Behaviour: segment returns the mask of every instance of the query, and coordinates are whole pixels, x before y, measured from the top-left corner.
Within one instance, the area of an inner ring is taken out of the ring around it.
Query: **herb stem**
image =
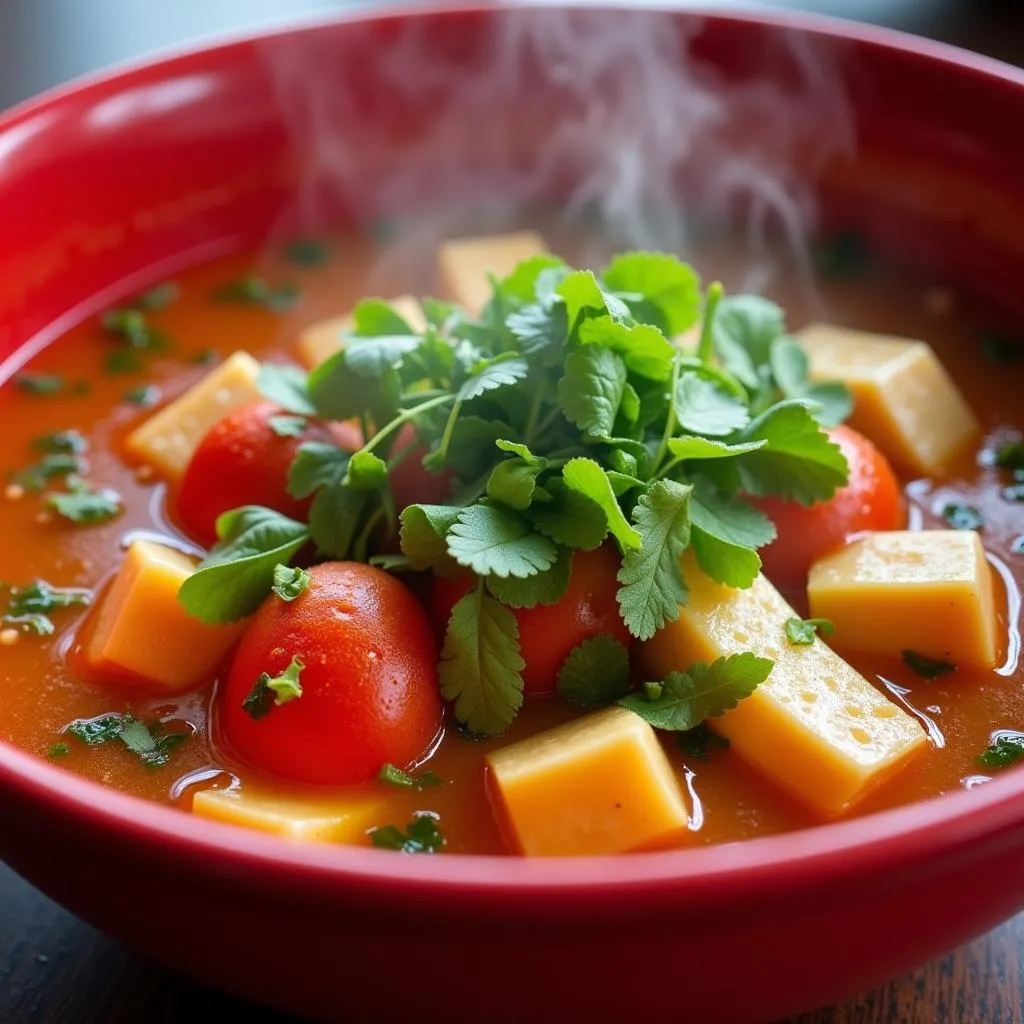
[[[702,363],[709,364],[712,360],[714,352],[713,329],[715,316],[718,305],[724,293],[724,288],[720,282],[716,281],[709,284],[706,295],[704,315],[697,355]]]
[[[443,394],[402,412],[394,418],[376,433],[362,448],[360,452],[371,452],[381,440],[389,436],[406,422],[431,409],[439,406],[454,399],[453,394]]]
[[[386,514],[384,506],[382,503],[368,519],[353,546],[353,560],[364,563],[367,559],[367,550],[370,537],[373,531]]]
[[[560,408],[556,404],[548,413],[540,423],[536,426],[535,430],[536,434],[543,436],[555,423],[562,414]]]
[[[656,472],[667,452],[669,441],[673,435],[676,425],[676,413],[675,404],[682,363],[682,353],[677,353],[673,361],[670,385],[669,404],[664,431],[653,465]]]
[[[544,387],[538,383],[534,390],[532,399],[524,432],[525,442],[528,447],[532,445],[538,428],[538,420],[544,396]]]
[[[455,403],[450,413],[447,421],[438,447],[436,451],[431,457],[438,466],[443,466],[447,458],[447,451],[450,445],[455,425],[461,410],[462,400],[458,399]]]
[[[659,470],[652,479],[654,481],[660,480],[664,478],[679,464],[684,461],[681,457],[675,456]]]

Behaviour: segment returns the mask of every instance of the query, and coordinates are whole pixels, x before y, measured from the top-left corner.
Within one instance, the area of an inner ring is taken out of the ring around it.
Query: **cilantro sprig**
[[[680,559],[691,547],[702,571],[727,587],[749,587],[762,567],[757,550],[774,539],[774,526],[747,498],[772,494],[807,505],[829,498],[848,479],[846,459],[825,431],[850,412],[850,395],[842,385],[810,380],[808,356],[787,330],[782,309],[759,296],[726,296],[717,282],[703,288],[695,270],[667,253],[631,252],[616,256],[600,273],[574,269],[550,253],[528,259],[492,286],[492,298],[477,316],[436,299],[422,301],[427,327],[418,331],[386,302],[371,298],[357,305],[344,347],[308,373],[290,365],[265,365],[259,389],[284,409],[276,428],[288,434],[309,420],[357,422],[364,442],[354,453],[321,439],[300,445],[287,485],[294,498],[311,500],[308,523],[295,522],[263,508],[236,509],[219,526],[220,541],[180,595],[187,610],[208,622],[231,621],[251,612],[283,576],[293,554],[308,543],[319,558],[368,560],[391,569],[468,577],[467,590],[451,611],[439,664],[441,690],[460,724],[471,733],[500,735],[523,703],[523,666],[515,611],[557,602],[568,585],[575,553],[607,545],[620,555],[617,598],[623,625],[634,637],[647,638],[677,617],[689,594]],[[653,722],[657,707],[726,674],[723,693],[740,700],[771,668],[746,662],[692,668],[662,681],[659,700],[627,694],[628,664],[606,638],[566,660],[558,686],[570,700],[589,705],[620,699]],[[393,483],[398,467],[413,459],[450,489],[445,502],[397,508]],[[660,717],[696,726],[720,704],[690,695],[688,711]],[[247,299],[265,300],[267,290],[248,282]]]

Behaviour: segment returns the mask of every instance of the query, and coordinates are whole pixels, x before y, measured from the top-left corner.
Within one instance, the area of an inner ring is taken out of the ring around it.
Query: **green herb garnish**
[[[428,770],[418,774],[413,774],[398,768],[390,763],[384,763],[378,775],[378,780],[400,788],[411,788],[419,790],[432,786],[443,785],[444,781],[436,773]]]
[[[932,658],[905,648],[902,652],[902,659],[906,665],[923,678],[931,680],[943,675],[956,671],[956,665],[947,661]]]
[[[263,719],[276,706],[281,706],[302,697],[302,690],[300,678],[304,663],[297,657],[293,657],[287,668],[278,676],[273,677],[268,673],[261,673],[250,692],[243,701],[242,706],[248,715],[255,720]]]
[[[144,292],[135,298],[131,305],[139,309],[154,311],[161,310],[174,303],[180,297],[180,289],[174,281],[166,281]]]
[[[130,713],[110,713],[93,719],[81,719],[72,722],[62,730],[64,734],[71,736],[88,746],[95,746],[118,740],[149,769],[159,769],[167,764],[173,751],[191,735],[188,731],[165,732],[165,723],[159,720],[146,723],[136,718]],[[67,744],[57,745],[67,748]]]
[[[81,474],[88,468],[85,460],[79,455],[64,453],[45,455],[41,460],[12,475],[12,480],[27,490],[34,491],[42,491],[50,480]]]
[[[70,746],[65,743],[57,743],[51,746],[47,754],[51,759],[59,759],[68,756],[70,753]]]
[[[307,428],[307,421],[304,417],[291,415],[277,415],[269,418],[268,423],[274,434],[280,437],[300,437]]]
[[[785,624],[785,630],[789,642],[794,645],[809,645],[813,644],[819,631],[826,636],[834,634],[835,630],[834,624],[830,620],[822,618],[803,619],[796,617],[790,617]]]
[[[51,617],[53,612],[71,607],[88,605],[91,600],[91,592],[82,588],[71,588],[55,587],[44,580],[38,579],[26,586],[10,588],[7,608],[2,620],[2,624],[19,629],[23,633],[44,636],[53,634],[56,628]]]
[[[965,504],[951,503],[944,506],[941,513],[946,522],[951,528],[959,530],[981,530],[985,525],[985,519],[977,508]]]
[[[705,761],[709,759],[713,750],[727,750],[730,745],[728,738],[719,735],[711,731],[704,723],[691,729],[675,734],[678,746],[685,756],[694,760]]]
[[[161,390],[157,385],[145,385],[126,391],[122,397],[125,402],[143,407],[149,407],[159,402],[162,395]]]
[[[122,509],[120,496],[114,490],[107,488],[94,488],[83,480],[75,479],[69,482],[70,489],[66,492],[49,492],[46,498],[46,506],[62,518],[79,525],[90,525],[105,522],[117,516]]]
[[[236,303],[260,307],[273,312],[285,312],[293,308],[299,299],[300,293],[298,286],[292,283],[286,283],[274,286],[261,277],[253,275],[228,284],[217,290],[214,294],[215,300],[228,303]]]
[[[104,331],[111,336],[127,343],[129,347],[128,351],[137,350],[159,351],[168,347],[167,337],[161,331],[153,327],[145,313],[141,309],[128,307],[107,311],[101,318],[101,325]]]
[[[288,602],[295,600],[307,589],[310,581],[309,573],[299,567],[291,567],[279,564],[274,567],[272,591],[282,600]]]
[[[55,374],[28,371],[24,371],[15,375],[13,379],[15,387],[27,394],[38,396],[56,395],[64,390],[65,382],[63,377]]]
[[[985,767],[998,769],[1012,766],[1024,757],[1024,734],[1016,733],[1005,733],[996,735],[991,744],[978,756],[978,762]]]
[[[45,454],[68,454],[79,455],[85,453],[88,449],[88,441],[78,430],[69,429],[54,432],[34,439],[31,445],[37,450]]]
[[[444,847],[446,842],[440,830],[437,816],[427,812],[420,812],[413,817],[404,832],[393,824],[370,830],[369,834],[374,847],[399,851],[405,853],[423,853],[432,854],[438,852]]]
[[[583,707],[600,707],[613,703],[627,694],[629,682],[629,660],[627,648],[608,634],[600,634],[582,642],[572,650],[560,668],[557,679],[557,691],[567,702]]]
[[[308,267],[322,267],[331,261],[331,249],[325,242],[311,238],[300,238],[292,241],[285,247],[285,254],[288,260],[299,266]]]

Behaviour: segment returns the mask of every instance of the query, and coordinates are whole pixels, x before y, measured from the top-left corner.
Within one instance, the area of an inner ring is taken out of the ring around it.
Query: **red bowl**
[[[531,8],[405,12],[359,17],[233,41],[82,82],[13,111],[0,122],[0,348],[7,370],[113,294],[204,256],[308,225],[402,215],[464,227],[485,213],[506,218],[534,203],[561,204],[586,174],[604,198],[618,195],[591,172],[614,166],[613,136],[566,132],[586,108],[567,84],[586,80],[637,134],[640,183],[631,195],[648,212],[679,188],[701,212],[761,215],[745,191],[752,168],[769,167],[802,212],[816,199],[825,222],[854,224],[877,243],[1008,304],[1024,305],[1017,278],[1024,228],[1019,182],[1024,178],[1024,75],[997,63],[888,32],[805,17]],[[299,847],[130,798],[0,743],[0,853],[15,870],[76,913],[125,942],[209,984],[295,1012],[331,1019],[425,1016],[443,1020],[605,1018],[611,1008],[639,1019],[666,1012],[698,1021],[772,1019],[842,997],[921,963],[1024,908],[1024,773],[1013,771],[982,787],[857,820],[754,841],[678,852],[560,861],[462,856],[408,857],[359,848]],[[668,90],[665,108],[619,103],[644,98],[652,61],[618,60],[623,42],[656,52],[659,68],[687,67],[689,91]],[[688,117],[700,136],[690,156],[676,145]],[[603,39],[614,57],[599,70],[590,61]],[[721,158],[737,144],[745,159],[725,166]]]

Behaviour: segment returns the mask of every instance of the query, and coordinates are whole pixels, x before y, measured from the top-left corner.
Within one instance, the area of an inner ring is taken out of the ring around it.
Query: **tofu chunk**
[[[200,790],[193,798],[192,812],[201,817],[275,834],[294,841],[365,844],[367,831],[385,821],[387,817],[386,795],[366,792],[354,792],[344,796],[279,793],[246,784],[242,787]]]
[[[652,728],[636,714],[621,707],[610,707],[492,752],[487,758],[490,780],[498,793],[519,850],[528,856],[563,856],[613,854],[662,844],[687,830],[688,815],[676,778]]]
[[[188,616],[176,597],[181,584],[195,569],[195,560],[173,548],[140,538],[132,543],[113,582],[102,598],[87,645],[86,656],[92,667],[101,672],[126,673],[171,691],[185,689],[209,680],[244,627],[244,623],[210,626]]]
[[[493,293],[487,275],[501,279],[509,275],[518,263],[548,251],[545,240],[536,232],[525,231],[505,235],[473,237],[450,240],[441,245],[438,252],[438,263],[440,284],[445,296],[463,307],[472,314],[480,313]]]
[[[237,351],[180,396],[158,411],[130,434],[126,441],[126,449],[162,472],[173,481],[181,476],[200,441],[213,425],[231,411],[260,397],[256,382],[260,363],[245,351]]]
[[[891,461],[915,473],[934,474],[944,469],[981,430],[978,421],[930,346],[923,342],[874,334],[818,323],[801,329],[796,336],[808,352],[812,380],[840,380],[850,388],[856,403],[849,424],[870,438]]]
[[[296,353],[300,362],[308,369],[316,367],[341,348],[345,335],[354,329],[354,319],[351,312],[343,315],[315,323],[301,333],[295,345]],[[387,301],[415,332],[420,333],[426,329],[426,321],[419,303],[415,297],[410,295],[401,295]]]
[[[684,558],[684,573],[690,589],[688,604],[679,607],[680,617],[638,648],[638,657],[647,679],[659,679],[696,661],[710,662],[719,657],[747,651],[775,661],[770,677],[731,711],[706,721],[709,728],[729,739],[733,750],[826,819],[840,815],[925,746],[926,736],[918,721],[886,698],[820,639],[807,646],[791,645],[785,633],[785,621],[796,613],[763,575],[748,590],[735,590],[715,583],[701,572],[690,552]]]
[[[991,668],[998,660],[997,627],[993,576],[977,532],[965,530],[879,532],[870,534],[819,560],[810,570],[808,594],[812,616],[830,619],[837,628],[833,640],[842,648],[898,657],[904,649],[957,664]]]

